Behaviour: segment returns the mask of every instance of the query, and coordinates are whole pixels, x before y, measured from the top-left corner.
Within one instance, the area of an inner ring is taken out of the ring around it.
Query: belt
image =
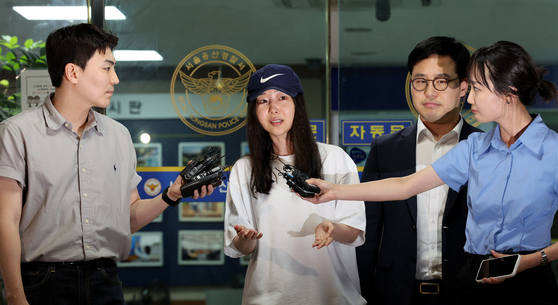
[[[94,265],[97,267],[115,263],[112,259],[106,258],[98,258],[100,259],[96,259],[87,261],[81,261],[59,262],[47,262],[37,261],[20,263],[24,266],[35,266],[46,265],[55,266],[78,267]]]
[[[418,291],[419,294],[428,295],[438,295],[440,292],[440,285],[441,281],[437,280],[415,280],[415,291]]]
[[[476,266],[474,267],[477,268],[483,260],[488,259],[494,257],[490,254],[483,255],[481,254],[475,254],[469,253],[467,252],[468,261],[468,265]],[[536,250],[529,250],[527,251],[507,252],[502,253],[502,254],[509,255],[516,254],[523,255],[527,255],[538,251]]]

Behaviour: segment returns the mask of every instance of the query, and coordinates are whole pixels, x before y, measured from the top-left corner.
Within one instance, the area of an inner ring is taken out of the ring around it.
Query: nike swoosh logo
[[[266,78],[261,77],[260,82],[260,83],[264,83],[275,77],[281,75],[285,75],[283,74],[275,74],[273,75],[272,75]]]

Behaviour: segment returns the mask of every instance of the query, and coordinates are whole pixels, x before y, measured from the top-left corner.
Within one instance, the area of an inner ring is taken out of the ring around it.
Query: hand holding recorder
[[[285,163],[283,168],[284,172],[281,172],[279,169],[275,168],[283,178],[287,179],[287,184],[291,189],[297,193],[302,197],[307,198],[311,198],[320,193],[320,188],[313,184],[309,184],[305,181],[310,178],[304,173],[299,170],[293,166]]]
[[[180,189],[183,198],[190,197],[193,195],[195,190],[201,191],[202,186],[207,185],[211,185],[215,187],[219,186],[225,178],[223,172],[228,166],[220,166],[220,158],[224,157],[219,155],[219,150],[215,147],[209,147],[202,155],[192,161],[179,173],[182,178],[182,185]]]

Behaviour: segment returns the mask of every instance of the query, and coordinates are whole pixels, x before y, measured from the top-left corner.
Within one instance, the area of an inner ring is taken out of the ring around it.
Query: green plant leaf
[[[46,43],[45,43],[40,40],[35,42],[34,42],[30,48],[31,49],[40,48],[45,47]]]
[[[10,114],[6,112],[6,111],[1,108],[0,109],[0,121],[2,121],[10,117]]]
[[[28,61],[31,63],[36,63],[38,61],[39,57],[38,55],[32,52],[29,52]]]
[[[25,47],[29,49],[32,47],[34,42],[33,43],[33,39],[27,39],[24,44]]]
[[[27,58],[31,58],[30,54],[32,54],[32,52],[27,51],[29,50],[20,49],[21,53],[25,54],[21,57],[25,56]]]
[[[17,59],[17,57],[13,51],[11,51],[7,53],[5,58],[6,58],[7,61],[12,61]]]
[[[7,36],[2,36],[5,38],[9,38],[7,39],[0,40],[0,44],[5,46],[9,48],[9,49],[13,49],[19,47],[19,46],[17,43],[17,37]],[[15,43],[12,42],[16,41],[15,42]]]
[[[0,85],[5,86],[3,87],[8,87],[9,85],[9,81],[6,79],[2,79],[4,80],[0,80]]]
[[[1,70],[6,70],[17,74],[22,68],[43,68],[47,67],[46,60],[46,52],[45,45],[46,43],[41,40],[35,41],[32,39],[26,39],[22,47],[18,45],[18,36],[0,35],[0,45],[6,46],[2,49],[0,47],[0,66]],[[0,93],[0,107],[2,107],[2,103],[7,97]],[[38,49],[38,51],[33,51],[33,49]],[[7,53],[2,55],[2,51]]]

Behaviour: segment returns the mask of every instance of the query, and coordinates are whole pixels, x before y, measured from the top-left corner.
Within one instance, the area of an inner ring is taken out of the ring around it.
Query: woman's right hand
[[[257,240],[262,238],[263,233],[259,233],[253,229],[249,229],[241,225],[235,225],[234,228],[238,235],[234,237],[233,242],[234,245],[237,249],[239,251],[245,255],[252,253],[255,249],[257,242]]]
[[[234,229],[236,230],[238,238],[243,242],[245,241],[261,239],[263,235],[263,233],[259,233],[255,230],[253,229],[249,229],[241,225],[235,225]]]

